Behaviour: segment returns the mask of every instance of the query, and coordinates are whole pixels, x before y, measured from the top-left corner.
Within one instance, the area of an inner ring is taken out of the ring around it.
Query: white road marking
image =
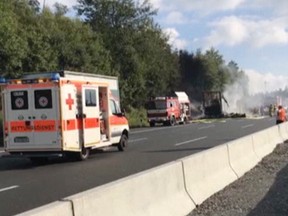
[[[243,129],[254,126],[254,124],[251,124],[247,125],[240,127]]]
[[[129,140],[129,143],[133,142],[137,142],[149,139],[147,138],[138,138],[140,139]]]
[[[210,125],[208,126],[200,127],[198,128],[199,130],[211,128],[216,126],[214,125]]]
[[[17,185],[13,185],[15,186],[12,186],[0,189],[0,193],[1,192],[9,190],[14,189],[20,187]]]
[[[170,129],[184,127],[189,125],[176,125],[176,126],[158,127],[160,128],[155,127],[157,128],[152,128],[138,131],[134,131],[132,132],[131,130],[130,134],[135,134],[148,132],[152,131],[165,130]]]
[[[197,138],[196,139],[190,140],[175,144],[175,146],[178,146],[183,145],[189,143],[191,143],[197,141],[202,140],[207,138],[207,136],[203,137]]]

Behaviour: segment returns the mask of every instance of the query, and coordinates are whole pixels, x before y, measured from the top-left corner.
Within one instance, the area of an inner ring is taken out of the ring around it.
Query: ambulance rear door
[[[83,131],[83,139],[84,147],[90,147],[100,143],[100,122],[99,101],[99,96],[98,92],[99,90],[98,86],[94,86],[90,85],[88,86],[82,86],[82,109]]]
[[[5,108],[5,124],[7,127],[8,136],[5,140],[7,149],[14,151],[26,151],[49,150],[57,150],[60,148],[58,127],[59,118],[58,111],[59,113],[58,98],[58,87],[53,83],[48,83],[44,84],[16,84],[8,85],[4,92]]]
[[[79,104],[77,96],[77,89],[75,85],[71,84],[65,84],[61,86],[61,116],[62,120],[63,140],[63,149],[66,150],[74,151],[78,151],[81,149],[80,146],[81,133],[80,132],[82,129],[82,120],[78,111],[80,108],[79,109]]]

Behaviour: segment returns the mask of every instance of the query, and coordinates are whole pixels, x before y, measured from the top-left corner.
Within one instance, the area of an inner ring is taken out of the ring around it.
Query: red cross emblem
[[[72,106],[74,103],[74,99],[71,98],[71,94],[69,92],[68,97],[68,99],[66,99],[66,103],[69,107],[69,110],[72,110]]]

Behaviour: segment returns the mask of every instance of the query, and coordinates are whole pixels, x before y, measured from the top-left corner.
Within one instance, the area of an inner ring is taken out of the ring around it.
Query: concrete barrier
[[[262,159],[264,157],[272,152],[277,144],[278,143],[269,141],[274,139],[270,139],[272,134],[269,130],[272,128],[269,128],[262,131],[252,134],[253,142],[254,149],[257,156]],[[275,133],[275,128],[274,130],[275,136],[279,136],[279,133]]]
[[[183,172],[183,168],[180,161],[161,166],[108,184],[67,198],[65,199],[73,201],[74,216],[82,216],[99,215],[104,216],[149,216],[162,215],[169,216],[186,215],[193,210],[195,206],[185,189]]]
[[[268,131],[269,139],[269,140],[272,145],[273,143],[275,148],[277,144],[285,142],[284,141],[284,140],[281,135],[280,130],[280,125],[276,125],[272,127],[269,128],[264,131]]]
[[[278,125],[281,137],[283,141],[284,141],[288,140],[288,122],[286,122]]]
[[[242,176],[248,171],[254,167],[261,159],[261,158],[257,156],[254,150],[252,136],[250,135],[251,136],[246,136],[227,143],[228,147],[229,156],[230,162],[232,168],[236,173],[239,178]]]
[[[19,216],[50,216],[54,215],[69,216],[74,216],[71,202],[67,201],[63,202],[58,201],[51,203],[41,207],[27,211],[23,213],[16,215]]]
[[[227,145],[223,144],[224,145],[218,146],[213,148],[193,155],[180,160],[183,162],[185,179],[186,183],[187,190],[190,195],[194,201],[197,205],[201,204],[203,201],[209,197],[237,179],[236,175],[231,168],[229,162]]]

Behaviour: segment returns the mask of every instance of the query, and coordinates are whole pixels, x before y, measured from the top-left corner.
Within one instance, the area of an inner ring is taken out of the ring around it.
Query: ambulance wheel
[[[124,148],[127,147],[128,142],[128,138],[126,134],[122,134],[121,138],[118,144],[117,145],[119,151],[124,151]]]
[[[83,161],[87,159],[88,159],[90,153],[90,149],[88,148],[82,147],[82,148],[81,152],[78,152],[77,155],[76,159],[79,161]]]

